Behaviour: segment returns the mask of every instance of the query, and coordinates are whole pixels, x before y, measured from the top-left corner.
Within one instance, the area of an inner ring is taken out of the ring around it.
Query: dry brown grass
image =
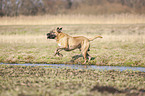
[[[83,69],[79,69],[59,68],[49,68],[35,67],[15,66],[10,66],[0,65],[0,77],[1,75],[0,82],[0,88],[1,88],[0,92],[0,96],[144,96],[145,94],[144,89],[145,91],[144,82],[145,73],[143,72],[123,71],[112,71],[114,70],[107,71],[87,70]],[[113,89],[111,88],[116,89],[116,90],[117,91],[109,90],[106,89]],[[117,90],[122,91],[125,91],[123,92],[118,92]],[[108,86],[105,89],[104,86]]]
[[[51,63],[49,64],[56,63],[70,63],[69,61],[73,60],[75,64],[79,64],[84,61],[82,57],[78,58],[77,57],[78,54],[80,54],[79,50],[74,50],[70,52],[62,51],[63,57],[59,57],[53,56],[54,52],[57,47],[56,41],[54,40],[48,40],[47,41],[46,36],[42,35],[32,36],[34,35],[0,35],[0,62],[7,63]],[[103,39],[97,39],[92,42],[90,42],[91,44],[91,51],[89,52],[94,59],[87,63],[90,63],[88,64],[103,65],[124,66],[142,66],[144,67],[145,60],[143,59],[144,57],[145,52],[144,48],[145,40],[144,35],[103,35]],[[93,37],[93,35],[89,35],[85,37]]]
[[[91,61],[87,63],[90,64],[100,65],[127,66],[145,66],[145,62],[144,58],[145,54],[145,37],[144,24],[117,24],[119,25],[111,24],[95,24],[85,24],[75,25],[72,24],[68,25],[62,25],[64,29],[63,31],[68,34],[72,36],[80,36],[82,35],[89,38],[93,37],[95,35],[101,35],[104,37],[101,39],[97,39],[92,42],[90,42],[91,46],[89,54],[93,57]],[[70,52],[62,51],[63,57],[52,56],[57,47],[57,44],[55,40],[47,40],[46,35],[46,33],[53,29],[57,27],[59,25],[39,25],[31,26],[33,25],[17,26],[13,25],[9,26],[7,25],[5,26],[0,26],[0,62],[7,63],[55,63],[64,64],[72,63],[69,61],[74,61],[73,64],[81,64],[81,62],[84,62],[83,57],[79,57],[77,56],[81,53],[80,52],[79,50],[74,50]]]
[[[50,44],[55,42],[55,40],[47,40],[46,36],[44,35],[39,35],[35,36],[31,35],[23,35],[25,36],[21,35],[0,35],[0,43],[8,43],[12,44],[19,43],[30,43],[28,44],[35,43],[41,43],[39,44],[43,43],[47,43],[46,44],[50,43]],[[102,42],[108,42],[108,43],[116,41],[117,42],[133,42],[131,43],[136,42],[143,44],[145,44],[145,35],[117,35],[119,36],[115,35],[103,35],[103,39],[96,40],[92,42],[93,44],[93,42],[97,43],[97,41]],[[89,36],[81,35],[86,37],[89,38],[93,37],[93,35],[87,35]],[[76,34],[75,36],[77,36]],[[79,34],[78,36],[80,36]]]
[[[92,15],[85,16],[87,15],[52,15],[36,16],[26,16],[10,17],[1,17],[0,20],[0,25],[42,25],[59,24],[134,24],[145,23],[145,15],[126,14],[115,14],[113,15],[100,15],[96,16]]]

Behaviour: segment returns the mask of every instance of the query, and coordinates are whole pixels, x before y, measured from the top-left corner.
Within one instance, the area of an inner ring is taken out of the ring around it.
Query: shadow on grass
[[[97,85],[93,87],[90,91],[97,91],[102,93],[106,92],[114,94],[117,93],[124,93],[128,96],[143,96],[145,94],[145,90],[143,89],[137,90],[137,88],[126,89],[124,90],[119,90],[116,88],[109,86],[101,86]],[[135,90],[137,91],[135,92],[130,92],[134,90]]]
[[[91,89],[91,91],[95,91],[96,90],[103,93],[103,92],[107,91],[107,92],[115,94],[113,93],[122,93],[124,92],[110,86],[102,86],[96,85],[96,87],[95,85],[93,89]]]
[[[73,56],[71,60],[69,61],[72,62],[73,62],[81,57],[83,57],[83,55],[81,54],[79,55],[77,55]],[[97,57],[91,57],[91,60],[93,60]],[[87,59],[88,59],[88,58],[87,57]]]

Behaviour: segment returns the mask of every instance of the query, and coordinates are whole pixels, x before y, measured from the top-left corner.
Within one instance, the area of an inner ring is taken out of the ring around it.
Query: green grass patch
[[[145,95],[144,90],[145,90],[144,81],[145,74],[144,72],[126,71],[113,71],[115,70],[105,71],[90,70],[80,69],[78,70],[74,69],[70,69],[64,68],[66,69],[58,68],[57,69],[51,68],[46,68],[36,67],[16,66],[0,65],[0,94],[2,96],[21,96],[19,95],[26,96],[45,96],[49,95],[54,96],[58,96],[62,95],[64,96],[68,95],[79,96],[95,96],[93,95],[102,96],[107,96],[105,95],[114,96],[126,96],[137,95],[141,94],[142,96]],[[107,89],[102,92],[102,91],[98,89],[102,87],[105,86],[108,88],[113,88],[118,91],[112,92],[114,91],[107,91]],[[96,86],[101,86],[97,89]],[[117,92],[120,91],[122,92]]]
[[[73,25],[62,25],[64,30],[62,31],[72,36],[75,36],[82,35],[89,38],[93,37],[95,35],[101,35],[104,37],[101,39],[97,39],[91,42],[90,43],[90,50],[89,54],[92,56],[92,60],[86,64],[117,66],[138,66],[145,67],[145,62],[144,58],[145,54],[145,40],[144,25],[140,24],[128,25],[104,25],[86,24],[75,25],[71,24]],[[50,25],[22,26],[17,26],[11,25],[13,26],[0,26],[1,29],[0,34],[0,62],[7,63],[54,63],[75,64],[80,64],[84,61],[82,56],[80,54],[82,53],[78,50],[74,50],[69,52],[63,51],[62,50],[63,57],[61,57],[53,56],[55,51],[57,47],[57,44],[55,40],[48,40],[46,37],[46,33],[60,25]],[[132,30],[136,30],[131,35]],[[143,33],[141,34],[138,33]]]

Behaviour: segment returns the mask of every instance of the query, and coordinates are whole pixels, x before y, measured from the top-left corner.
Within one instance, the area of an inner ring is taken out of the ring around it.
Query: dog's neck
[[[62,33],[58,33],[55,39],[57,42],[60,42],[58,41],[64,37],[72,37],[65,33],[60,32]]]
[[[67,34],[62,33],[58,33],[55,39],[57,40],[55,41],[58,41],[66,35]]]

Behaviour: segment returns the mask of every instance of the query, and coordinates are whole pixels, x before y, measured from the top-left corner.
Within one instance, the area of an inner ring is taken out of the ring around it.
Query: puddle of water
[[[47,68],[64,68],[79,69],[86,69],[101,70],[116,70],[120,71],[129,70],[138,71],[145,72],[145,67],[131,67],[117,66],[104,66],[90,65],[84,65],[70,64],[5,64],[1,63],[0,65],[12,65],[27,66],[39,66]]]

